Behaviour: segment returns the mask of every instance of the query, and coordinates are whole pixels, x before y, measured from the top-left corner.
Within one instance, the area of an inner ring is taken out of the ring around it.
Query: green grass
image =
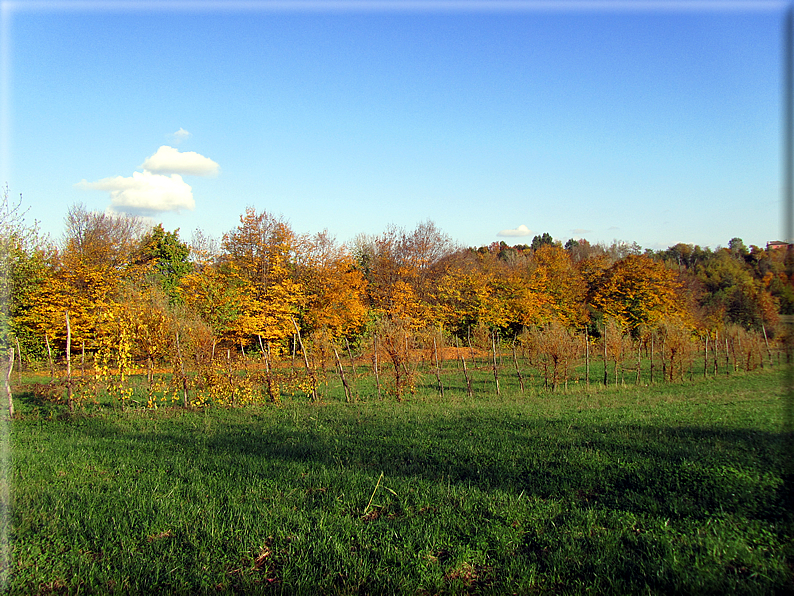
[[[783,473],[781,372],[768,370],[687,383],[551,394],[534,388],[524,397],[508,385],[501,397],[480,390],[476,399],[467,398],[461,383],[441,401],[429,376],[405,402],[371,400],[344,404],[334,384],[321,405],[288,398],[281,407],[133,410],[93,407],[73,416],[18,392],[21,417],[12,423],[12,563],[7,593],[317,594],[504,594],[567,593],[784,594],[792,591],[792,526],[781,495]],[[372,391],[361,382],[360,396]]]

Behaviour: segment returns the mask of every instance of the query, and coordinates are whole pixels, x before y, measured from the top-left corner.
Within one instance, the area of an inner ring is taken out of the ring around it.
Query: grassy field
[[[439,399],[427,378],[427,387],[400,404],[391,399],[345,403],[337,397],[315,405],[287,398],[281,406],[153,410],[94,407],[70,417],[17,387],[19,418],[11,422],[11,569],[5,571],[5,592],[17,594],[259,594],[576,594],[580,593],[785,594],[793,591],[791,518],[782,501],[782,377],[778,369],[691,382],[555,393],[535,391],[523,397],[510,388],[497,398],[482,381],[474,400],[459,389]]]

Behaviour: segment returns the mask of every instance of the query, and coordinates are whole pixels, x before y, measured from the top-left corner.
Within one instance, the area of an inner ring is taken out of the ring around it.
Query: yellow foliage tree
[[[643,255],[629,255],[604,271],[597,280],[591,298],[591,304],[609,317],[613,317],[624,327],[634,331],[641,325],[653,325],[664,317],[683,318],[685,314],[682,300],[677,293],[681,285],[676,279],[676,275],[662,264],[654,261]]]
[[[297,313],[303,301],[303,286],[293,276],[296,247],[296,237],[286,222],[276,218],[265,212],[258,213],[250,206],[240,218],[240,225],[225,235],[222,242],[223,253],[221,257],[221,263],[230,267],[228,274],[240,281],[230,285],[245,298],[238,301],[239,310],[230,330],[238,341],[249,344],[257,335],[269,341],[278,341],[292,334],[292,319]]]
[[[582,271],[573,265],[569,252],[557,245],[545,244],[534,252],[532,259],[530,278],[533,286],[546,295],[544,303],[547,312],[546,317],[558,320],[565,326],[569,328],[580,328],[586,323],[588,316],[584,306],[587,287]]]
[[[339,246],[324,232],[305,240],[298,268],[298,279],[303,289],[302,322],[309,332],[325,328],[335,338],[355,333],[362,328],[367,314],[367,308],[364,302],[366,287],[366,281],[361,271],[355,267],[355,263],[344,247]]]

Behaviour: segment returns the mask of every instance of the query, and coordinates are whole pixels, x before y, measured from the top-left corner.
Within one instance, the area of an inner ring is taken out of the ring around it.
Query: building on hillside
[[[788,243],[781,241],[772,241],[767,243],[766,249],[769,250],[779,250],[788,247]]]

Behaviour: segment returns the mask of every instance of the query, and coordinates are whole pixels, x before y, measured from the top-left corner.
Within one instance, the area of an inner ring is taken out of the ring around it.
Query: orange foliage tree
[[[680,286],[674,273],[661,264],[643,255],[630,255],[616,262],[599,276],[591,295],[590,303],[606,315],[615,319],[624,327],[634,331],[641,325],[653,325],[664,317],[683,317],[685,314],[682,301],[676,293]]]

